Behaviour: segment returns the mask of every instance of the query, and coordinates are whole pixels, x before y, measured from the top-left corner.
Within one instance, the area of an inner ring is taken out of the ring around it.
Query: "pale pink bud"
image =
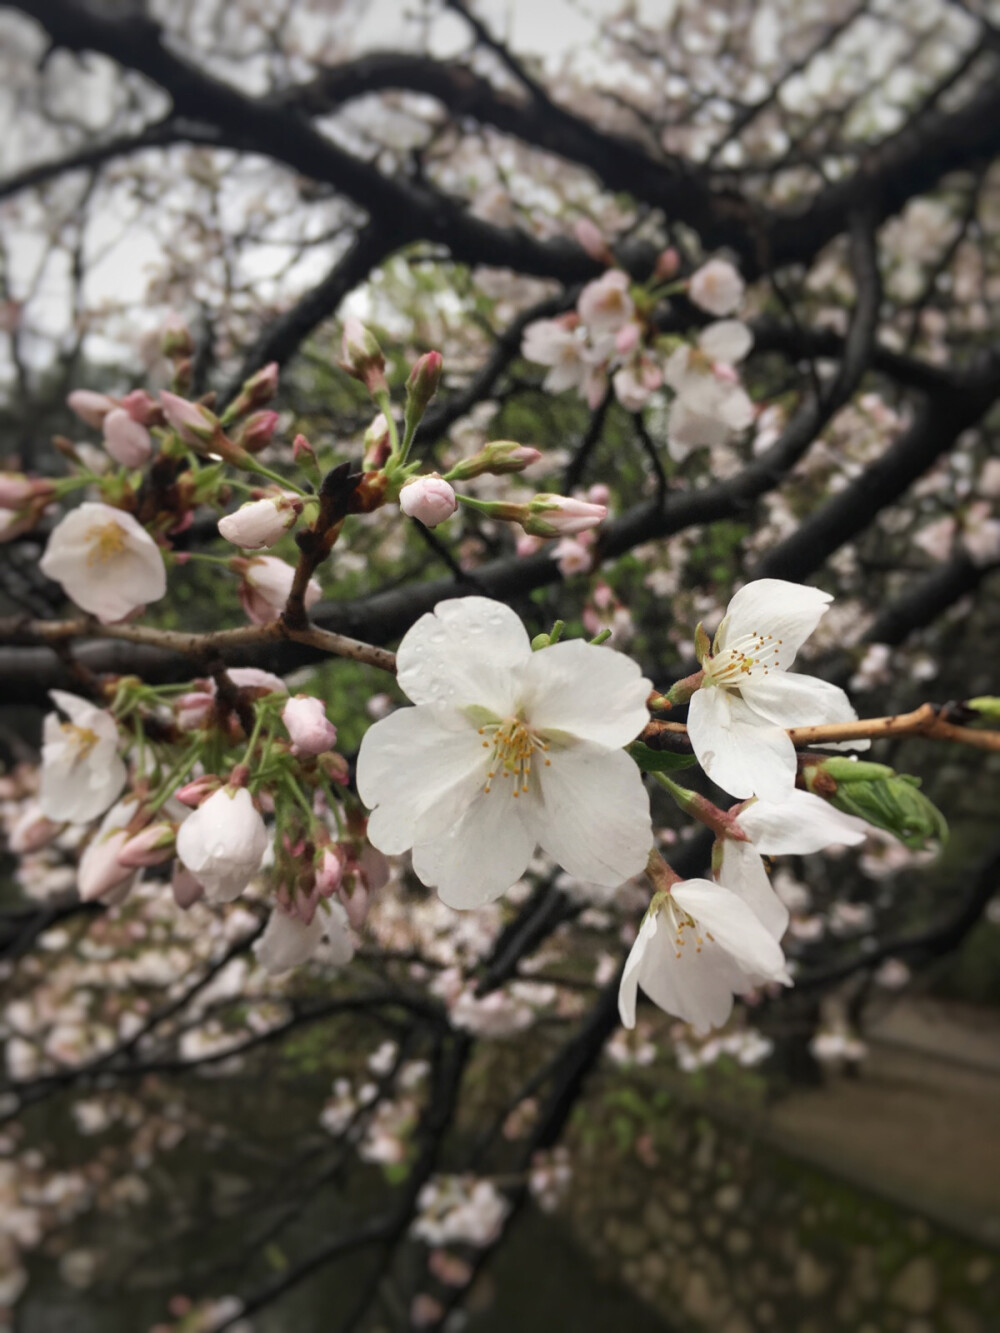
[[[345,909],[350,925],[358,931],[362,927],[367,916],[369,904],[369,893],[356,877],[352,889],[347,889],[342,883],[337,890],[337,897]]]
[[[196,902],[205,896],[204,886],[178,860],[175,864],[172,876],[171,887],[176,904],[182,910],[187,910]]]
[[[260,452],[271,442],[279,419],[279,413],[272,410],[261,410],[252,413],[243,424],[235,437],[236,443],[250,453]]]
[[[405,483],[400,493],[400,508],[405,515],[417,519],[428,527],[434,527],[452,516],[459,504],[452,486],[437,474],[416,477]]]
[[[598,526],[607,516],[607,507],[578,499],[551,494],[539,494],[526,506],[528,513],[522,525],[527,533],[544,537],[572,536]]]
[[[100,428],[106,415],[117,405],[114,399],[104,394],[84,389],[71,391],[67,398],[67,405],[86,423],[96,428]]]
[[[439,351],[430,351],[419,358],[413,367],[407,381],[407,411],[418,418],[423,414],[438,389],[441,380],[443,368],[443,359]]]
[[[221,428],[217,419],[208,409],[167,391],[161,391],[160,398],[163,411],[168,423],[180,436],[183,441],[196,447],[212,443],[221,432]]]
[[[540,460],[543,456],[538,449],[511,441],[500,440],[487,443],[479,452],[460,462],[447,473],[449,481],[472,479],[486,473],[494,475],[504,475],[520,472]]]
[[[337,728],[327,719],[323,701],[318,698],[298,694],[287,701],[282,712],[282,718],[293,744],[293,754],[317,755],[334,747],[337,737]]]
[[[152,445],[149,432],[124,409],[119,407],[107,413],[103,422],[103,429],[105,449],[115,461],[128,468],[139,468],[151,457]]]
[[[188,807],[197,808],[220,788],[222,784],[219,777],[213,774],[201,776],[189,782],[177,790],[174,794],[177,800]]]
[[[205,691],[192,691],[177,698],[173,703],[176,724],[183,731],[199,730],[206,726],[215,704],[215,695]]]
[[[341,883],[346,859],[343,851],[338,843],[324,848],[314,876],[317,889],[322,896],[329,896],[337,891]]]
[[[293,458],[296,462],[305,461],[309,463],[316,463],[316,457],[315,450],[306,437],[302,433],[295,435],[292,448]]]
[[[158,403],[143,389],[136,389],[124,396],[120,401],[119,406],[126,411],[133,420],[144,426],[162,423],[162,412]]]
[[[575,232],[576,238],[582,249],[592,258],[601,263],[613,265],[615,261],[607,241],[601,231],[590,219],[585,218],[578,221],[575,225]]]
[[[244,549],[257,549],[269,547],[277,542],[285,532],[295,524],[302,508],[302,504],[298,497],[281,495],[249,502],[233,513],[219,520],[218,529],[221,537]]]
[[[164,820],[147,826],[125,842],[118,853],[118,860],[122,865],[133,869],[158,865],[170,860],[174,854],[176,839],[176,831],[173,825]]]
[[[88,902],[102,897],[132,880],[136,874],[136,870],[121,863],[118,855],[130,838],[125,828],[118,828],[103,836],[99,832],[81,857],[78,874],[78,890],[81,901]]]
[[[0,472],[0,509],[14,510],[29,502],[46,499],[54,493],[54,486],[50,481],[32,480],[23,474]]]
[[[365,471],[376,471],[384,467],[391,453],[391,442],[388,424],[384,413],[379,413],[365,432],[363,439],[364,452],[363,459],[363,467]]]
[[[227,420],[262,406],[273,399],[277,391],[279,382],[279,368],[277,362],[271,362],[264,366],[245,381],[238,396],[229,409],[227,415]]]
[[[349,317],[345,320],[342,339],[342,358],[339,364],[344,371],[364,384],[372,396],[389,390],[384,376],[385,359],[377,340],[356,317]]]
[[[681,262],[679,252],[673,247],[668,247],[659,254],[655,268],[655,278],[661,282],[667,282],[676,277],[680,269]]]
[[[62,828],[62,824],[48,819],[37,804],[32,804],[25,809],[12,828],[8,837],[8,847],[11,852],[20,855],[37,851],[55,838]]]
[[[239,590],[240,600],[250,620],[256,624],[266,624],[280,616],[291,593],[295,572],[291,566],[277,557],[257,556],[247,560]],[[310,579],[306,591],[304,603],[307,610],[322,596],[321,587],[315,579]]]

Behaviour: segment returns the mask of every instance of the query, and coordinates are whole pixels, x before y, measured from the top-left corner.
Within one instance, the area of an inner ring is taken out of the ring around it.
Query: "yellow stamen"
[[[93,526],[87,530],[86,539],[88,546],[87,565],[103,563],[121,554],[126,549],[126,533],[120,525],[112,520],[107,523]]]

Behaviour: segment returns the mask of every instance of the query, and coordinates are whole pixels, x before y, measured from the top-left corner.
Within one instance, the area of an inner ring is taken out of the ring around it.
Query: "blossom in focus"
[[[64,516],[51,533],[40,567],[43,573],[60,584],[68,597],[84,610],[95,615],[104,623],[115,623],[124,619],[140,608],[163,597],[166,591],[166,572],[160,548],[139,523],[128,513],[99,502],[85,502]]]
[[[648,799],[638,768],[622,749],[648,721],[646,702],[650,687],[633,661],[610,649],[569,640],[533,653],[527,632],[516,614],[504,605],[478,596],[440,603],[434,613],[424,615],[404,637],[397,654],[398,682],[417,707],[400,709],[373,725],[363,739],[358,761],[358,793],[371,808],[367,838],[389,856],[413,849],[414,872],[452,907],[475,907],[498,897],[521,877],[537,843],[575,878],[617,886],[644,868],[652,840]]]
[[[757,851],[765,855],[803,855],[820,851],[832,845],[856,845],[864,841],[870,827],[861,819],[838,810],[818,795],[793,787],[781,801],[754,800],[737,815],[737,823],[747,835]]]
[[[402,487],[399,498],[400,509],[407,516],[418,520],[428,527],[434,527],[451,517],[459,506],[454,490],[448,481],[436,475],[426,475],[412,478]]]
[[[337,737],[337,728],[327,719],[323,700],[312,696],[298,695],[289,699],[282,710],[282,719],[292,741],[295,754],[317,755],[334,747]]]
[[[301,511],[302,505],[298,497],[279,495],[248,502],[233,513],[225,516],[219,520],[218,531],[223,538],[244,549],[258,549],[272,546],[294,525]]]
[[[152,454],[152,442],[148,431],[144,425],[134,419],[124,408],[116,407],[107,413],[102,422],[105,449],[115,461],[129,468],[140,468]]]
[[[51,697],[57,708],[71,720],[64,723],[56,713],[49,713],[44,721],[39,805],[43,814],[51,820],[84,823],[105,812],[123,788],[127,774],[126,766],[118,754],[119,732],[112,714],[67,691],[51,691]]]
[[[291,565],[276,557],[256,556],[249,559],[244,566],[239,592],[241,604],[251,621],[256,624],[266,624],[280,616],[284,609],[292,589],[295,573]],[[308,583],[304,599],[306,610],[315,604],[322,595],[320,584],[313,577]]]
[[[265,825],[247,789],[225,786],[214,793],[181,825],[177,837],[177,855],[182,863],[203,887],[209,902],[228,902],[239,896],[260,867],[269,840]]]
[[[688,294],[692,302],[709,313],[719,317],[727,316],[737,308],[743,296],[744,286],[742,279],[732,264],[720,259],[712,259],[699,268],[689,280]]]
[[[676,883],[668,893],[656,894],[624,967],[619,993],[619,1011],[624,1027],[635,1027],[637,991],[639,987],[662,1009],[690,1024],[701,1034],[728,1021],[734,997],[768,981],[791,984],[780,945],[749,905],[736,892],[708,880],[696,879]]]
[[[833,598],[819,589],[776,579],[761,579],[745,585],[731,600],[710,652],[703,659],[704,681],[689,702],[688,734],[701,767],[720,788],[741,799],[754,795],[773,801],[787,800],[796,780],[796,755],[786,728],[849,721],[857,716],[844,691],[825,681],[787,671],[797,652],[816,626]]]

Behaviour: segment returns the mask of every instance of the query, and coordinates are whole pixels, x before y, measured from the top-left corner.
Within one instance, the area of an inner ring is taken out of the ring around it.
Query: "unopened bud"
[[[253,550],[273,546],[295,523],[302,510],[302,502],[297,496],[277,495],[246,503],[233,513],[219,520],[218,529],[221,536],[243,549]]]
[[[117,406],[116,401],[107,395],[85,389],[71,391],[67,398],[67,404],[73,412],[88,424],[96,428],[100,428],[107,413]]]
[[[260,410],[252,413],[244,422],[235,436],[235,441],[237,445],[252,454],[260,452],[271,442],[279,419],[278,412],[271,410]]]
[[[403,485],[399,498],[400,508],[405,515],[417,519],[428,527],[434,527],[452,516],[457,509],[458,503],[454,490],[448,482],[436,474],[413,477]]]
[[[543,457],[538,449],[511,441],[502,440],[487,443],[478,453],[460,462],[447,473],[446,479],[450,481],[465,481],[484,474],[502,475],[520,472]]]
[[[227,424],[239,417],[262,407],[271,401],[277,392],[279,380],[279,368],[277,362],[271,362],[256,372],[245,381],[239,393],[225,412],[224,419]]]
[[[375,336],[355,317],[348,317],[344,325],[342,340],[342,354],[339,366],[348,374],[363,383],[372,397],[389,391],[385,376],[385,358]]]
[[[170,314],[164,322],[162,330],[161,348],[164,356],[172,360],[191,357],[194,351],[194,344],[190,333],[184,321],[177,314]]]
[[[364,451],[362,468],[366,471],[377,471],[384,467],[391,453],[391,440],[388,424],[384,413],[379,413],[365,432],[363,439]]]
[[[838,755],[807,766],[803,772],[808,789],[824,796],[834,807],[891,833],[912,850],[921,850],[930,841],[946,842],[948,835],[947,821],[935,805],[921,792],[919,778],[897,773],[885,765],[854,761]]]
[[[308,465],[317,463],[315,450],[306,437],[300,433],[295,436],[292,447],[293,459],[297,462]]]
[[[521,522],[526,533],[543,537],[571,536],[597,527],[607,516],[607,507],[569,497],[544,493],[535,496],[526,506],[527,516]]]
[[[655,278],[661,282],[671,281],[679,273],[681,265],[680,255],[674,247],[668,247],[661,252],[657,259],[655,269]]]
[[[25,474],[0,472],[0,509],[13,510],[33,501],[46,500],[54,494],[54,485],[49,481],[29,479]]]
[[[217,775],[212,774],[199,777],[179,788],[174,794],[176,799],[183,804],[192,808],[197,808],[223,785],[221,780]]]
[[[165,821],[151,824],[129,839],[118,852],[117,857],[120,864],[132,868],[150,867],[161,864],[173,858],[176,844],[176,830],[172,823]]]
[[[202,454],[217,455],[225,461],[240,466],[245,466],[250,457],[246,450],[227,437],[217,417],[203,405],[193,403],[167,391],[161,391],[161,402],[166,420],[185,444]]]
[[[439,351],[430,351],[419,358],[413,367],[407,381],[405,417],[408,424],[416,424],[422,417],[439,386],[442,376],[443,360]]]
[[[146,427],[133,418],[123,407],[112,409],[105,417],[102,426],[106,452],[118,463],[129,468],[139,468],[151,457],[152,443]]]

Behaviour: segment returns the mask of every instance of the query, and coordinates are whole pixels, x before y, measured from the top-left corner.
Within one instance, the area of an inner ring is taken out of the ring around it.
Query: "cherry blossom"
[[[119,738],[118,728],[112,715],[81,698],[65,691],[51,691],[55,706],[71,720],[64,723],[55,712],[48,714],[44,720],[41,783],[39,801],[41,811],[48,819],[81,823],[91,820],[108,809],[123,787],[127,774],[126,766],[118,754]]]
[[[244,549],[258,549],[273,546],[295,523],[303,506],[296,496],[267,496],[248,503],[218,521],[218,529],[221,537]]]
[[[688,732],[699,763],[717,785],[740,799],[754,795],[777,801],[786,800],[795,784],[796,752],[785,728],[853,720],[857,715],[842,689],[820,679],[787,672],[796,654],[818,623],[833,598],[819,589],[776,579],[761,579],[744,586],[732,599],[714,640],[712,653],[703,658],[704,681],[689,703]]]
[[[744,284],[737,270],[725,260],[715,259],[709,261],[695,272],[689,281],[688,294],[693,303],[715,316],[725,316],[731,314],[742,300]]]
[[[295,753],[314,755],[333,748],[337,738],[337,728],[327,719],[323,700],[312,696],[297,695],[287,701],[282,712],[282,719],[292,740]]]
[[[239,896],[260,867],[269,840],[265,825],[247,789],[225,786],[214,793],[182,824],[177,837],[177,856],[203,887],[207,898],[213,902],[228,902]]]
[[[358,759],[358,793],[373,810],[368,824],[369,841],[389,855],[412,848],[415,873],[451,906],[472,908],[499,896],[520,878],[537,844],[577,878],[610,885],[621,883],[644,867],[652,840],[648,800],[638,769],[622,749],[645,725],[649,685],[634,662],[613,650],[570,640],[532,653],[528,635],[516,614],[501,603],[473,597],[443,603],[419,620],[402,640],[397,658],[399,684],[418,707],[399,710],[368,729]]]
[[[267,624],[281,615],[292,589],[295,573],[293,567],[277,557],[265,556],[255,556],[246,561],[239,592],[241,602],[248,617],[254,624]],[[316,603],[323,593],[317,579],[311,578],[307,585],[304,602],[307,609]]]
[[[870,828],[863,820],[840,811],[816,794],[793,787],[781,801],[755,800],[744,808],[737,817],[737,822],[759,853],[767,855],[806,854],[820,851],[832,845],[856,845],[865,840]]]
[[[451,517],[458,507],[458,501],[451,485],[438,475],[426,475],[413,478],[402,487],[399,500],[400,508],[405,515],[418,520],[428,527],[434,527]]]
[[[676,883],[668,893],[656,894],[624,967],[619,993],[619,1011],[624,1027],[635,1027],[637,990],[640,986],[658,1006],[704,1033],[725,1023],[731,1013],[734,994],[742,994],[767,981],[791,984],[780,945],[744,899],[729,889],[702,878]]]
[[[124,619],[142,607],[163,597],[166,591],[166,573],[160,549],[141,525],[128,513],[99,502],[85,502],[62,518],[53,531],[39,566],[43,573],[60,584],[68,597],[84,610],[96,615],[103,623],[114,623]]]

